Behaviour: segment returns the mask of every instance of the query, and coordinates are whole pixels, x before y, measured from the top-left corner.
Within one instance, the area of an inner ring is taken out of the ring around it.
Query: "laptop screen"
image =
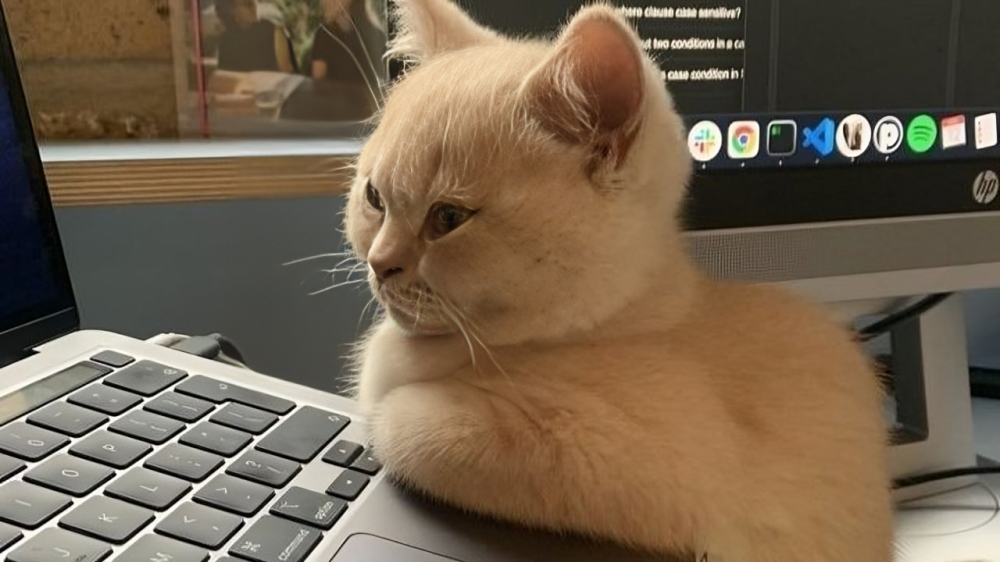
[[[0,37],[0,82],[0,335],[4,332],[73,306],[73,297],[64,268],[64,263],[36,147],[25,110],[19,79],[14,73],[7,37]],[[0,35],[5,31],[0,20]]]

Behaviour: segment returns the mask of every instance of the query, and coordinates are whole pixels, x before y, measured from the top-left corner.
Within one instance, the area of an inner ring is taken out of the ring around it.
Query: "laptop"
[[[6,25],[0,9],[0,556],[10,562],[205,562],[212,560],[259,562],[420,562],[621,561],[659,560],[578,539],[533,532],[467,515],[409,493],[387,479],[380,463],[365,449],[366,430],[352,400],[116,333],[81,329],[71,284]]]

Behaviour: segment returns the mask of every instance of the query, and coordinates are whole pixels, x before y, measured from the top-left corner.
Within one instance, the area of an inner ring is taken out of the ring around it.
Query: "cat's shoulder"
[[[825,363],[834,370],[863,368],[865,360],[849,328],[825,306],[780,286],[726,282],[713,282],[704,288],[683,330],[685,339],[695,347],[707,347],[713,355],[726,349],[736,362],[753,362],[765,359],[770,368],[780,368],[784,363],[795,364],[804,361],[814,364]]]
[[[786,328],[788,324],[794,324],[800,328],[813,329],[824,331],[833,330],[842,331],[843,327],[838,324],[832,311],[820,303],[807,298],[780,285],[722,281],[711,281],[704,283],[697,299],[698,303],[696,307],[699,318],[711,320],[718,317],[721,321],[767,325]]]

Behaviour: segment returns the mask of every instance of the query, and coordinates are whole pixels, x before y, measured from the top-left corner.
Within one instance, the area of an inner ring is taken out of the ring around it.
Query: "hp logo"
[[[993,202],[1000,191],[1000,178],[992,169],[979,173],[974,182],[972,190],[975,200],[979,203],[984,205]]]

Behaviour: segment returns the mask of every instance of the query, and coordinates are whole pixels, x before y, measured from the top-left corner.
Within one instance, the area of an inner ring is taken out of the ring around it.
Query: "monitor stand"
[[[954,295],[920,317],[908,321],[892,331],[892,363],[897,424],[901,430],[890,456],[892,474],[896,477],[973,465],[990,461],[977,458],[974,441],[971,396],[969,383],[964,311],[961,295]],[[1000,476],[981,476],[944,480],[897,491],[897,520],[898,562],[975,562],[1000,561]]]

